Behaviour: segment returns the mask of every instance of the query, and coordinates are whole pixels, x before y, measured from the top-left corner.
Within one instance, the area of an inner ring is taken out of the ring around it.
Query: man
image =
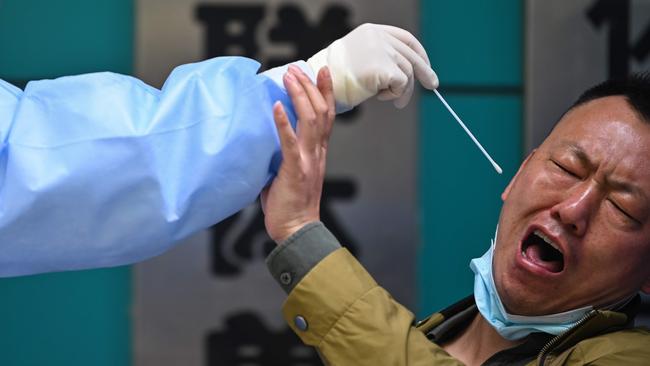
[[[24,92],[0,80],[0,277],[121,265],[137,262],[161,253],[183,238],[216,223],[252,202],[277,171],[280,158],[277,135],[273,126],[270,106],[277,100],[289,103],[280,79],[286,66],[257,74],[259,63],[249,59],[229,57],[180,66],[174,70],[160,91],[130,77],[107,72],[30,82]],[[294,63],[310,74],[327,65],[332,70],[336,99],[341,112],[374,95],[403,107],[410,100],[416,78],[427,88],[436,88],[438,82],[422,45],[407,31],[387,25],[364,24],[307,60]]]
[[[528,156],[501,196],[503,201],[496,237],[486,254],[470,263],[475,275],[474,295],[414,325],[412,314],[392,299],[319,222],[318,208],[329,128],[310,131],[318,137],[292,136],[281,113],[276,113],[285,158],[278,176],[263,198],[268,233],[279,245],[267,259],[270,271],[289,295],[283,310],[286,321],[305,343],[316,347],[327,365],[646,365],[650,360],[650,331],[632,326],[640,292],[650,293],[650,97],[650,75],[636,75],[625,80],[605,82],[585,92],[565,114],[545,141]],[[289,91],[298,112],[299,124],[315,125],[313,115],[320,116],[321,124],[328,127],[332,102],[325,105],[303,75],[298,76],[303,89],[292,86]]]

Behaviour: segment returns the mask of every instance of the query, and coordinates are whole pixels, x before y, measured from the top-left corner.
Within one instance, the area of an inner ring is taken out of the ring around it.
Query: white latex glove
[[[376,94],[380,100],[394,100],[394,105],[399,108],[405,107],[412,96],[415,76],[426,89],[434,89],[438,87],[438,79],[431,67],[425,49],[415,37],[407,31],[393,26],[366,23],[358,27],[343,37],[337,40],[306,61],[315,74],[322,66],[328,66],[333,80],[334,92],[337,103],[351,108]]]

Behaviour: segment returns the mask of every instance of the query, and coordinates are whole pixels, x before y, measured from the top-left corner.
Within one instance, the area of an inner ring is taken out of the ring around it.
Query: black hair
[[[615,79],[611,79],[592,87],[584,92],[569,109],[570,110],[595,99],[610,96],[625,96],[629,104],[639,115],[644,120],[650,123],[650,72],[646,72],[640,73],[635,73],[623,78]]]

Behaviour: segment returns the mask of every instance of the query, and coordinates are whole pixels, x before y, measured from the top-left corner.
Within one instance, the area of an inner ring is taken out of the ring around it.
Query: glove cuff
[[[332,79],[337,113],[341,113],[349,110],[375,94],[362,86],[354,75],[350,73],[349,68],[345,61],[344,56],[346,52],[345,48],[341,40],[337,40],[326,48],[320,51],[308,59],[307,63],[316,75],[323,66],[328,66]]]

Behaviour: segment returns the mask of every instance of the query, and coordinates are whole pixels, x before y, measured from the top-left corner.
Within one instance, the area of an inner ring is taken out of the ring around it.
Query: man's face
[[[539,148],[524,163],[503,194],[504,204],[501,212],[497,243],[494,258],[494,279],[501,298],[509,312],[522,315],[540,315],[560,312],[589,305],[600,306],[611,304],[639,290],[650,291],[650,125],[640,119],[622,96],[614,96],[594,100],[569,111]]]

